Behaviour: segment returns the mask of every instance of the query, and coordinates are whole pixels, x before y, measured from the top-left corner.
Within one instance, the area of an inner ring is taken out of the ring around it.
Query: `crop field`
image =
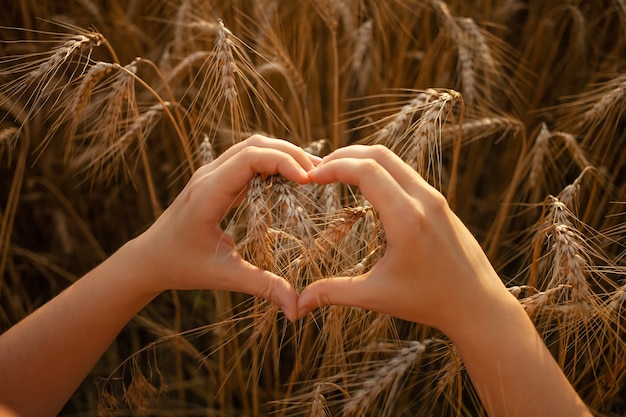
[[[233,145],[256,133],[286,139],[321,157],[347,144],[382,144],[394,151],[443,194],[480,243],[505,284],[524,307],[562,369],[590,409],[602,417],[626,415],[626,117],[626,2],[622,0],[521,1],[401,0],[78,0],[64,1],[2,1],[0,24],[0,329],[5,330],[50,299],[150,225],[179,192],[195,170]],[[159,296],[125,328],[63,410],[64,416],[314,416],[486,416],[453,343],[438,330],[358,308],[325,306],[293,324],[269,301],[241,294],[216,291],[170,291]],[[385,250],[385,234],[375,210],[356,188],[340,184],[300,186],[279,176],[253,178],[242,204],[223,218],[223,228],[232,236],[244,258],[289,280],[298,291],[318,278],[356,276],[370,270]]]

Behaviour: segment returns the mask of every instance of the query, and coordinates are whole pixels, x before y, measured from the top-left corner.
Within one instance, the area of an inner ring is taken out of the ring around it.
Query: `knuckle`
[[[248,158],[257,153],[259,149],[259,147],[254,144],[250,144],[239,151],[238,154],[241,157]]]
[[[445,196],[438,191],[434,189],[427,196],[425,204],[429,212],[431,212],[434,214],[443,214],[448,210],[449,206],[448,202]]]
[[[381,144],[376,144],[371,146],[371,152],[374,158],[381,157],[381,158],[385,158],[389,157],[392,152],[390,149],[385,146]]]
[[[249,137],[246,141],[247,145],[254,146],[261,146],[267,143],[269,140],[268,138],[262,135],[258,134],[253,134],[253,135]]]
[[[449,209],[449,205],[447,199],[440,192],[434,191],[427,196],[425,205],[428,212],[432,214],[437,216],[446,214],[447,210]]]
[[[323,292],[318,295],[318,301],[320,306],[329,306],[333,304],[333,303],[327,292]]]
[[[382,168],[378,162],[375,158],[366,158],[361,160],[361,164],[368,170],[366,172],[372,173],[372,174],[376,175],[378,171]]]

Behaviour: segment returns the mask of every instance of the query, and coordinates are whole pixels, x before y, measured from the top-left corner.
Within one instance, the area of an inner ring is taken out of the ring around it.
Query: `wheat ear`
[[[307,254],[309,262],[314,263],[318,261],[326,260],[329,253],[340,244],[353,227],[358,220],[364,217],[371,207],[355,207],[357,208],[344,207],[318,235],[315,239],[313,250]],[[334,269],[330,268],[331,272]]]
[[[12,145],[14,141],[19,130],[16,126],[7,126],[0,129],[0,150],[7,148]]]
[[[607,114],[612,114],[614,109],[620,107],[622,110],[626,104],[624,100],[626,93],[626,75],[621,75],[612,80],[608,83],[599,88],[597,92],[600,98],[584,113],[581,123],[587,126],[594,127],[601,123],[604,123]]]
[[[549,141],[552,136],[545,123],[542,123],[541,127],[535,139],[535,143],[531,151],[532,153],[532,157],[530,163],[528,182],[531,189],[536,189],[543,178],[544,161],[549,154]]]
[[[233,45],[231,39],[231,32],[225,26],[221,18],[218,23],[219,25],[218,35],[215,46],[216,56],[220,66],[219,71],[221,76],[220,79],[220,88],[223,96],[228,103],[232,105],[234,100],[236,100],[237,92],[234,75],[237,70],[237,68],[233,54]]]
[[[457,19],[457,24],[460,29],[459,38],[457,42],[459,56],[459,60],[461,67],[460,72],[463,85],[462,91],[464,99],[469,105],[474,106],[481,102],[494,102],[491,85],[494,83],[494,78],[499,77],[501,72],[484,35],[483,32],[473,19],[469,18]],[[476,68],[480,69],[480,73],[486,82],[481,82]]]
[[[269,200],[266,188],[267,184],[260,176],[256,176],[250,182],[246,197],[242,206],[247,208],[248,212],[248,226],[246,231],[246,235],[238,245],[239,250],[243,257],[257,266],[270,271],[274,271],[274,240],[272,236],[268,234],[268,230],[271,225],[271,218],[268,210]]]
[[[371,373],[370,377],[362,381],[359,386],[360,386],[345,403],[343,410],[345,416],[361,416],[366,415],[366,411],[375,400],[384,392],[392,399],[400,388],[405,375],[415,364],[425,350],[430,341],[418,342],[420,341],[410,341],[404,346],[399,347],[394,356],[377,369]],[[390,407],[383,407],[387,412],[391,412]]]
[[[87,32],[83,34],[72,35],[66,42],[59,47],[55,49],[48,59],[44,61],[34,69],[28,73],[26,82],[34,82],[43,81],[47,83],[51,77],[50,76],[58,71],[61,65],[68,61],[74,54],[86,48],[99,46],[104,41],[104,37],[100,33],[94,32]]]
[[[311,404],[311,408],[309,416],[312,417],[325,417],[330,416],[329,410],[326,405],[326,399],[322,392],[322,384],[317,384],[316,388],[313,395],[313,400]]]
[[[396,113],[383,119],[384,124],[368,141],[375,143],[382,143],[393,149],[397,147],[407,136],[407,131],[411,125],[414,116],[420,114],[428,103],[435,99],[440,93],[434,89],[428,89],[426,90],[417,92],[416,96],[407,103],[402,106]]]
[[[453,104],[460,99],[460,94],[451,90],[448,92],[441,92],[436,100],[429,105],[424,111],[423,115],[416,124],[416,127],[410,135],[410,140],[413,146],[406,152],[405,157],[409,164],[418,172],[428,180],[431,170],[440,185],[441,183],[442,162],[441,157],[441,136],[442,126]]]
[[[271,177],[272,187],[272,194],[275,199],[275,205],[279,219],[277,227],[289,230],[294,230],[296,237],[297,235],[304,245],[308,246],[313,243],[313,232],[315,229],[315,225],[304,208],[301,200],[304,200],[303,195],[296,192],[296,184],[283,178],[283,177],[278,175]]]
[[[517,137],[525,128],[522,122],[517,118],[510,116],[489,116],[476,119],[466,120],[460,126],[457,124],[451,124],[444,127],[442,134],[442,147],[450,146],[457,138],[459,128],[462,128],[463,138],[463,143],[466,144],[486,138],[498,135],[498,140],[503,139],[508,136]]]
[[[362,95],[368,88],[367,84],[374,69],[374,65],[372,56],[377,52],[372,46],[373,40],[373,21],[370,19],[360,25],[355,35],[355,46],[350,60],[352,74],[356,77],[357,83],[357,92]]]
[[[116,173],[118,166],[121,165],[127,168],[125,161],[126,157],[124,153],[128,144],[119,140],[121,127],[133,119],[124,119],[125,110],[128,110],[129,117],[133,117],[136,110],[134,75],[136,71],[136,63],[133,62],[124,67],[116,66],[117,72],[113,77],[110,90],[106,96],[105,102],[102,107],[103,118],[96,118],[94,125],[85,134],[89,137],[96,152],[88,161],[85,167],[97,176],[109,177]],[[88,154],[93,153],[88,149]]]
[[[20,102],[24,95],[31,94],[22,105],[11,105],[10,112],[15,114],[16,119],[28,120],[43,107],[53,93],[58,99],[70,84],[59,76],[67,71],[67,64],[77,56],[79,60],[87,61],[92,49],[104,43],[108,46],[106,39],[99,33],[91,31],[86,31],[80,34],[70,35],[60,35],[64,42],[39,59],[33,61],[31,54],[24,57],[8,57],[5,62],[22,61],[26,62],[12,65],[8,68],[0,70],[0,76],[20,74],[14,81],[5,83],[0,86],[0,106],[5,106],[11,104],[4,97],[11,97],[14,103]],[[84,51],[87,51],[87,57],[83,56]],[[1,63],[5,59],[0,59]]]
[[[210,163],[215,160],[216,156],[215,152],[211,143],[207,135],[203,135],[203,139],[200,145],[199,152],[202,165],[206,165]]]

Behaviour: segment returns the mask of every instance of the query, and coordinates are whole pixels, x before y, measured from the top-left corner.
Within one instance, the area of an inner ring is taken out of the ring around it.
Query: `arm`
[[[157,221],[144,233],[126,244],[108,259],[38,310],[0,336],[0,415],[4,406],[20,415],[37,416],[56,415],[126,323],[160,293],[168,289],[217,289],[243,292],[269,299],[281,307],[289,318],[294,319],[297,306],[296,293],[289,283],[273,274],[250,265],[238,255],[231,239],[224,234],[219,224],[224,214],[240,200],[250,179],[257,173],[278,174],[300,183],[308,182],[307,170],[312,169],[314,159],[299,148],[286,142],[256,136],[232,147],[212,163],[196,171],[183,191]]]
[[[476,240],[450,209],[444,197],[434,189],[392,152],[381,146],[354,146],[336,151],[308,173],[312,181],[321,183],[342,182],[359,186],[364,195],[377,210],[383,223],[387,240],[386,252],[371,271],[361,276],[319,280],[302,291],[298,303],[298,316],[302,317],[318,306],[334,304],[362,307],[438,328],[456,344],[475,387],[490,416],[591,416],[588,411],[552,357],[523,309],[502,283]]]

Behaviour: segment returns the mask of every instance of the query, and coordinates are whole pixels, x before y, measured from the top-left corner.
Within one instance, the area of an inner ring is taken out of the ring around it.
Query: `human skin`
[[[491,417],[530,416],[589,416],[588,411],[558,367],[517,300],[509,294],[473,236],[449,208],[444,198],[389,150],[381,146],[355,146],[339,149],[321,161],[288,142],[255,136],[230,148],[212,163],[197,170],[173,203],[146,232],[124,245],[118,251],[48,303],[0,336],[0,416],[55,416],[128,321],[164,290],[213,289],[241,292],[266,298],[279,306],[292,322],[321,305],[340,304],[365,308],[436,327],[449,336],[461,353],[467,370]],[[288,281],[245,262],[237,253],[233,242],[219,226],[225,213],[242,201],[249,180],[256,174],[279,174],[300,184],[340,182],[357,185],[377,210],[384,225],[387,242],[385,254],[371,271],[361,276],[319,280],[304,289],[299,298]]]
[[[251,178],[258,173],[279,174],[298,183],[309,182],[307,173],[318,160],[289,142],[255,136],[232,147],[213,162],[197,170],[177,198],[147,231],[127,243],[105,261],[46,304],[0,336],[0,406],[0,415],[10,415],[9,409],[21,416],[52,416],[57,414],[124,326],[144,307],[159,294],[168,289],[215,289],[241,292],[263,297],[282,307],[285,314],[293,320],[297,309],[297,296],[291,285],[282,278],[253,266],[239,256],[232,241],[221,229],[220,222],[226,212],[240,201]]]
[[[358,186],[363,194],[377,210],[385,230],[386,250],[384,255],[369,272],[357,277],[338,277],[316,281],[303,290],[298,301],[298,316],[302,317],[321,305],[346,305],[364,308],[437,328],[447,335],[456,345],[477,393],[491,417],[542,416],[592,416],[589,412],[555,361],[519,302],[509,293],[474,237],[450,208],[444,197],[392,152],[381,146],[353,146],[336,150],[308,173],[312,181],[321,184],[340,182]]]

